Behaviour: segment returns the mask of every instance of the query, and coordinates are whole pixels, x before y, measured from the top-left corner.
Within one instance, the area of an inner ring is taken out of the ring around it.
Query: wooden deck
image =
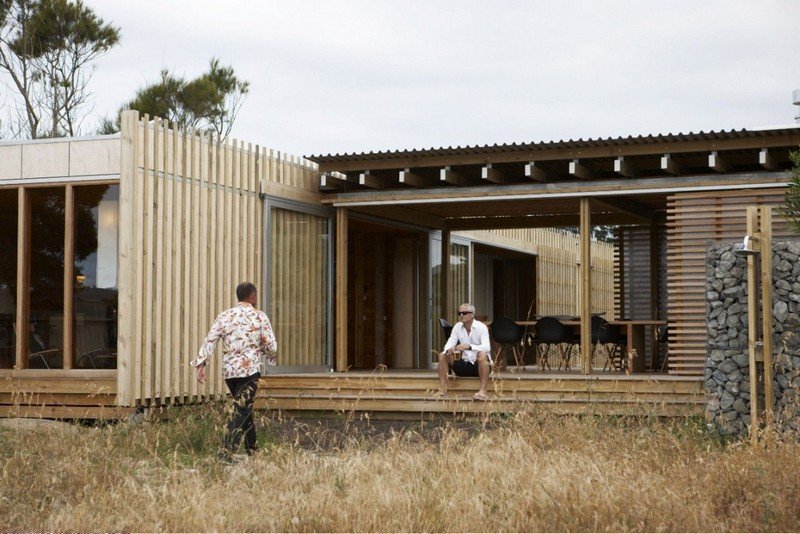
[[[489,401],[475,402],[471,397],[478,387],[478,378],[449,379],[449,398],[441,400],[434,397],[439,385],[434,370],[401,372],[363,372],[296,374],[270,374],[262,377],[256,406],[293,412],[323,411],[346,412],[373,412],[377,415],[440,413],[495,413],[542,410],[557,413],[593,413],[615,415],[687,416],[701,414],[706,400],[702,379],[659,374],[628,375],[607,373],[587,376],[575,373],[540,373],[535,371],[496,374],[491,378]]]
[[[121,419],[132,413],[134,409],[116,406],[117,383],[117,372],[113,370],[25,370],[20,372],[3,371],[0,375],[0,417],[18,417],[68,419]]]
[[[544,411],[562,414],[584,414],[683,416],[701,414],[706,400],[702,381],[696,378],[661,374],[630,375],[609,373],[586,376],[578,373],[499,373],[491,376],[489,401],[476,403],[471,397],[478,387],[478,378],[449,379],[450,396],[443,400],[435,398],[438,387],[438,378],[433,370],[407,371],[288,374],[270,374],[262,377],[256,404],[257,408],[280,410],[298,414],[316,415],[321,412],[338,413],[371,413],[378,417],[414,417],[437,414],[512,413],[522,411]],[[24,417],[66,419],[122,419],[134,412],[134,407],[117,407],[117,371],[55,371],[27,370],[20,373],[0,373],[0,417]]]

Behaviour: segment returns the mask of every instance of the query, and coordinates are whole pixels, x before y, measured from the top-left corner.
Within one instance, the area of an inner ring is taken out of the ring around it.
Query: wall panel
[[[669,329],[668,352],[669,373],[685,375],[702,376],[704,371],[707,343],[705,281],[706,271],[706,252],[710,241],[741,241],[745,233],[745,214],[747,206],[766,205],[776,206],[783,203],[784,188],[775,188],[711,193],[685,193],[668,197],[667,214],[667,306]],[[790,236],[788,228],[783,218],[775,216],[773,222],[773,239]]]

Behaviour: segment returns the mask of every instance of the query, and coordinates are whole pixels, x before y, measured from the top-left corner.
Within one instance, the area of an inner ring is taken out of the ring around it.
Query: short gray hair
[[[466,308],[468,309],[464,311],[468,311],[474,314],[475,312],[475,306],[472,304],[468,303],[464,303],[460,305],[459,308]]]

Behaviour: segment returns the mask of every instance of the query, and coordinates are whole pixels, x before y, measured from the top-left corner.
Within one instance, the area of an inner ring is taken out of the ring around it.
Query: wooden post
[[[650,225],[650,319],[654,320],[658,319],[659,309],[659,289],[660,285],[659,254],[659,224],[655,218]],[[651,334],[651,370],[657,370],[660,358],[660,347],[658,341],[659,336],[657,328],[650,328]],[[642,354],[638,356],[643,359],[646,355]]]
[[[336,272],[335,297],[336,322],[335,349],[335,363],[336,371],[343,372],[347,370],[347,336],[348,332],[347,319],[347,302],[348,290],[347,285],[348,253],[348,214],[346,208],[336,208],[336,243],[335,250]]]
[[[137,323],[142,320],[137,317],[138,311],[134,309],[135,270],[138,270],[135,233],[140,220],[135,219],[136,207],[134,203],[134,182],[137,176],[138,158],[137,150],[138,140],[138,111],[125,111],[121,113],[120,148],[120,175],[119,220],[118,229],[119,233],[118,256],[119,265],[118,280],[118,317],[122,319],[118,321],[117,351],[117,406],[132,406],[134,398],[133,337]]]
[[[756,354],[756,345],[758,337],[758,323],[757,319],[758,309],[758,298],[755,256],[750,254],[747,258],[747,272],[748,292],[747,299],[748,321],[748,345],[750,392],[750,428],[749,432],[751,440],[756,441],[758,432],[758,388]],[[749,206],[746,212],[746,230],[748,235],[752,236],[756,233],[757,223],[757,207]]]
[[[450,286],[450,255],[451,235],[449,230],[442,230],[441,255],[441,274],[440,301],[442,304],[442,313],[445,318],[452,317],[452,310],[455,306],[452,302],[452,294]]]
[[[772,352],[773,346],[772,313],[772,296],[773,290],[772,267],[772,206],[762,205],[761,210],[760,245],[761,255],[761,283],[762,305],[762,344],[764,373],[765,417],[765,425],[769,429],[773,420]],[[751,403],[753,398],[751,390]]]
[[[591,374],[591,300],[591,213],[590,198],[580,198],[580,258],[581,264],[580,273],[581,285],[581,324],[580,328],[581,338],[581,354],[584,374]]]
[[[74,362],[74,269],[75,222],[75,197],[73,185],[66,185],[65,190],[65,227],[63,294],[64,303],[63,308],[64,315],[63,320],[63,369],[72,369]]]
[[[17,278],[16,335],[16,341],[15,366],[17,370],[28,368],[29,342],[29,331],[30,275],[29,271],[30,265],[30,242],[31,238],[30,229],[30,192],[24,187],[20,187],[18,195],[18,223]]]

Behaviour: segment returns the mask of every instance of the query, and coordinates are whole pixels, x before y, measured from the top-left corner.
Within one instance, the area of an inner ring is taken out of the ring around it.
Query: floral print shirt
[[[276,360],[277,344],[271,324],[266,314],[256,309],[249,303],[239,302],[236,307],[226,310],[219,314],[200,349],[197,357],[190,364],[196,367],[202,364],[214,354],[215,345],[221,337],[223,341],[223,374],[225,379],[247,377],[261,371],[261,355],[266,354],[268,365],[275,365]]]

